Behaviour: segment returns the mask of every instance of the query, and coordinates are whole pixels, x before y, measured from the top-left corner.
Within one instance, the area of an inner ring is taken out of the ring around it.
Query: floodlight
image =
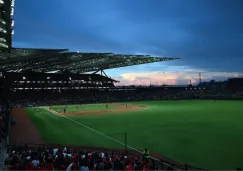
[[[23,76],[23,80],[26,80],[26,77]]]
[[[70,78],[69,76],[69,80],[72,80],[71,76]]]
[[[7,33],[7,31],[5,29],[1,28],[0,27],[0,32],[3,33]]]
[[[14,31],[13,29],[11,34],[14,35]]]
[[[13,20],[12,19],[11,26],[14,27],[15,21]]]
[[[11,12],[10,15],[13,16],[14,14],[14,8],[11,8]]]
[[[5,21],[1,19],[0,18],[0,22],[4,25],[6,25],[6,21]]]
[[[15,5],[15,0],[12,0],[11,3],[11,4],[12,9]]]
[[[3,42],[0,42],[0,47],[7,48],[8,48],[8,45]]]
[[[2,38],[0,38],[0,42],[6,42],[6,39]]]

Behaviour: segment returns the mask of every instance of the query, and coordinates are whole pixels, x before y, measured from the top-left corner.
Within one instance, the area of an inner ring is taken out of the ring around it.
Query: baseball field
[[[34,108],[14,109],[12,113],[17,123],[11,128],[10,143],[14,144],[27,143],[42,143],[59,144],[116,148],[124,149],[124,134],[127,133],[127,143],[130,148],[141,150],[147,148],[152,152],[176,161],[207,169],[234,169],[237,167],[243,167],[243,161],[242,157],[243,151],[243,101],[238,101],[191,100],[186,101],[152,101],[121,103],[103,104],[95,104],[58,106]],[[66,112],[63,111],[66,106]]]

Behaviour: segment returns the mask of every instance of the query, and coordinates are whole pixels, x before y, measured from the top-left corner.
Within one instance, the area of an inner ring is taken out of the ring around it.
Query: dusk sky
[[[198,73],[201,72],[203,81],[212,79],[219,80],[227,79],[229,77],[243,77],[243,0],[134,0],[16,0],[15,13],[14,17],[15,21],[15,34],[13,37],[13,47],[36,48],[67,48],[72,51],[89,52],[107,52],[131,54],[149,54],[159,56],[180,57],[180,60],[151,64],[108,70],[105,72],[110,76],[122,82],[119,84],[157,84],[187,84],[191,79],[193,84],[198,81]]]

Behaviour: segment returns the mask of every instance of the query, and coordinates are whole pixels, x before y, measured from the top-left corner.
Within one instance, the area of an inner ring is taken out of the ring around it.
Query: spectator
[[[89,171],[89,168],[87,163],[83,163],[80,168],[80,171]]]
[[[32,162],[31,162],[34,168],[38,168],[40,163],[37,157],[35,157],[33,161],[32,159]]]
[[[143,153],[143,157],[146,162],[148,162],[150,157],[150,156],[149,152],[146,148]]]

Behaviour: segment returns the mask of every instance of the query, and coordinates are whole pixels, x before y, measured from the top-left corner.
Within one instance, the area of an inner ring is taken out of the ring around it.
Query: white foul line
[[[60,113],[58,114],[60,115],[55,115],[60,117],[61,116],[69,120],[70,121],[82,126],[92,131],[105,137],[113,141],[118,143],[119,144],[123,145],[135,151],[141,153],[139,154],[143,154],[142,152],[134,148],[123,143],[122,142],[115,139],[100,132],[88,126],[78,122]],[[168,163],[164,163],[162,164],[169,166],[169,167],[172,165],[166,164]],[[153,159],[159,161],[158,159],[151,157]],[[180,171],[179,169],[174,168],[175,170]],[[50,112],[52,111],[47,110]]]

